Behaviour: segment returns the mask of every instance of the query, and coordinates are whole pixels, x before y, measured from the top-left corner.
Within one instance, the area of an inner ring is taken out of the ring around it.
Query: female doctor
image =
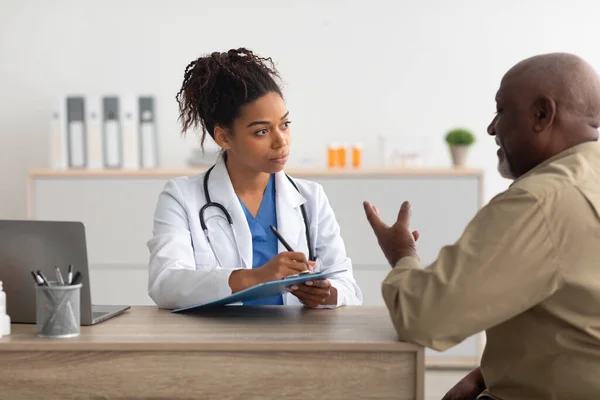
[[[296,304],[316,308],[333,308],[344,305],[362,305],[362,294],[353,277],[351,262],[347,256],[339,227],[322,187],[316,183],[287,177],[283,170],[289,155],[291,142],[290,115],[283,100],[281,89],[273,78],[278,76],[271,60],[259,57],[248,50],[241,48],[198,58],[187,66],[182,87],[177,96],[184,133],[191,127],[202,126],[201,147],[208,133],[223,150],[215,165],[206,172],[192,177],[180,177],[169,180],[159,196],[154,218],[153,236],[147,243],[150,252],[149,267],[149,295],[160,308],[180,308],[213,301],[261,283],[275,280],[310,269],[319,272],[347,269],[327,280],[318,280],[291,287],[288,293],[244,303],[268,305]],[[294,251],[287,251],[270,229],[272,224]]]

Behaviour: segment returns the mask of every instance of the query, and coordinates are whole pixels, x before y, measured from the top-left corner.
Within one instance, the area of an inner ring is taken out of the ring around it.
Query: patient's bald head
[[[566,53],[550,53],[536,56],[523,60],[511,68],[504,76],[496,96],[497,114],[488,128],[488,133],[495,136],[500,147],[499,154],[499,169],[502,175],[508,178],[517,178],[545,160],[572,146],[588,141],[598,140],[598,128],[600,124],[600,81],[597,74],[589,64],[579,57]]]

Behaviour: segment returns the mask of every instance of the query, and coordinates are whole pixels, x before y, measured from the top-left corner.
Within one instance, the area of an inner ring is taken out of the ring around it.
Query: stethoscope
[[[199,211],[199,215],[200,223],[209,244],[217,261],[222,268],[223,266],[213,246],[204,217],[205,210],[210,207],[215,207],[219,209],[225,217],[232,231],[234,244],[238,257],[240,269],[243,265],[241,254],[231,216],[224,206],[219,203],[211,201],[208,189],[208,180],[211,172],[215,165],[213,165],[206,173],[203,180],[203,186],[206,203]],[[305,232],[306,240],[309,252],[309,261],[315,261],[316,259],[313,253],[310,236],[308,220],[306,210],[303,203],[300,207],[305,227]],[[294,181],[286,174],[287,178],[297,191],[300,192]]]

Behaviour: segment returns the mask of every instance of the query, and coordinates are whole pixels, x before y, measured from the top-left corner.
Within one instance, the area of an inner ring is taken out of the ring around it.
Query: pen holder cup
[[[70,338],[79,336],[80,332],[80,293],[82,285],[81,283],[74,285],[60,285],[55,282],[51,282],[51,286],[36,286],[36,320],[37,336],[49,338]]]

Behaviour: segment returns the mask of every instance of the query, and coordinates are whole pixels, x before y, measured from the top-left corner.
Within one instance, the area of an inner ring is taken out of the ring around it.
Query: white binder
[[[59,97],[55,98],[51,101],[49,136],[49,167],[55,169],[65,169],[68,167],[67,152],[66,125],[66,99],[63,95]]]
[[[139,169],[140,165],[138,129],[138,109],[136,96],[132,95],[125,96],[121,96],[121,110],[120,114],[122,122],[123,165],[123,168],[128,169]]]
[[[158,168],[158,142],[156,126],[156,108],[154,98],[149,96],[143,96],[139,98],[139,145],[140,163],[142,168]]]
[[[89,95],[86,100],[87,142],[87,167],[90,169],[102,169],[104,165],[103,160],[102,120],[102,111],[101,100],[99,96],[93,96]]]
[[[71,168],[85,168],[87,165],[87,142],[85,116],[85,99],[81,96],[69,96],[67,99],[67,124],[68,166]]]
[[[103,142],[104,164],[105,168],[116,169],[122,167],[122,137],[120,115],[119,98],[115,96],[105,96],[102,100],[103,111],[102,112],[102,126]]]

